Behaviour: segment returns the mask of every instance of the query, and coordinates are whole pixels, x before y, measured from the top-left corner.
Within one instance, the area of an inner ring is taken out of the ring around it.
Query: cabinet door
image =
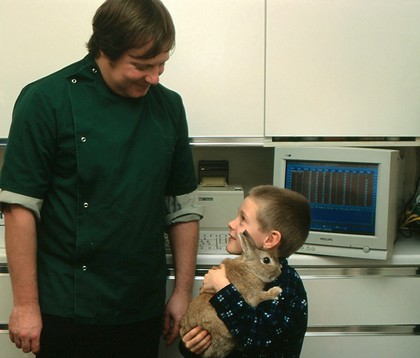
[[[364,357],[374,358],[378,357],[389,358],[399,357],[410,358],[418,357],[420,346],[420,340],[416,331],[420,322],[420,313],[418,309],[418,300],[420,289],[420,280],[417,267],[337,267],[299,268],[298,271],[303,279],[308,298],[309,311],[308,316],[308,327],[301,356],[303,358],[336,358]]]
[[[35,355],[32,353],[25,353],[21,350],[16,348],[14,344],[10,341],[9,334],[7,330],[1,330],[0,328],[0,357],[5,358],[35,358]]]
[[[5,273],[0,273],[0,325],[4,325],[8,323],[13,304],[13,299],[12,294],[11,283],[9,274]]]
[[[305,1],[267,0],[267,50],[266,124],[265,135],[273,136],[420,136],[420,43],[418,35],[420,31],[420,1],[354,0],[350,1],[332,0]]]
[[[44,0],[40,1],[24,0],[0,0],[0,46],[1,50],[0,83],[0,138],[7,138],[11,121],[13,105],[22,88],[29,83],[80,59],[87,54],[85,46],[90,37],[92,18],[97,8],[104,0]]]
[[[191,137],[263,137],[264,97],[264,0],[163,0],[173,17],[177,33],[176,48],[166,66],[165,72],[162,76],[161,83],[181,94],[186,108]]]
[[[417,308],[420,289],[420,277],[402,277],[372,276],[348,277],[344,272],[342,277],[324,277],[315,275],[311,278],[303,278],[309,304],[308,323],[309,327],[334,327],[367,326],[412,325],[418,325],[420,321],[420,312]]]
[[[399,335],[384,335],[380,336],[369,334],[366,335],[352,336],[339,335],[335,336],[313,336],[308,334],[305,338],[300,358],[352,358],[356,357],[367,358],[394,358],[398,357],[405,358],[418,358],[420,349],[420,340],[418,336],[413,335],[409,336]]]

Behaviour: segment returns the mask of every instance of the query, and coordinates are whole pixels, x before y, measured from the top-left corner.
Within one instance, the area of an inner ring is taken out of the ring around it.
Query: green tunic
[[[64,317],[71,317],[80,322],[103,324],[128,323],[162,315],[165,299],[165,259],[163,234],[165,223],[165,195],[181,195],[195,191],[196,184],[184,108],[180,96],[161,85],[151,86],[146,96],[138,99],[123,98],[115,94],[106,86],[94,60],[88,55],[82,60],[25,87],[16,103],[0,181],[2,190],[44,200],[37,229],[38,241],[38,278],[41,312]]]

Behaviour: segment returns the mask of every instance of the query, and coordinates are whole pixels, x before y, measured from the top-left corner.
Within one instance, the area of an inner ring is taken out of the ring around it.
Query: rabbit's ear
[[[256,248],[256,246],[250,234],[245,230],[243,233],[239,233],[239,237],[241,245],[244,255],[246,258],[250,258],[254,256],[253,253]]]

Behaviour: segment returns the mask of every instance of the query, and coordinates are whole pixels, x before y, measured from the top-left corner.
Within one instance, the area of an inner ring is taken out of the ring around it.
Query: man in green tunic
[[[85,58],[25,87],[16,102],[0,180],[0,200],[5,217],[6,231],[6,248],[15,304],[10,317],[9,328],[11,341],[25,352],[35,352],[41,358],[55,357],[156,357],[163,325],[168,344],[178,335],[178,324],[191,297],[198,237],[198,221],[202,214],[195,202],[196,183],[184,107],[179,95],[158,83],[175,41],[175,32],[171,17],[160,0],[107,0],[97,11],[93,20],[93,33],[88,43],[89,53]],[[165,229],[170,237],[176,268],[176,286],[165,307],[165,265],[164,234]]]

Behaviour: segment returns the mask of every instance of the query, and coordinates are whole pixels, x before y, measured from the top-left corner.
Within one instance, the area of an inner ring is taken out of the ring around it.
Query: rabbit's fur
[[[238,234],[242,247],[243,251],[242,255],[234,259],[225,259],[222,263],[225,265],[226,275],[228,279],[237,289],[248,304],[255,307],[264,300],[277,299],[281,291],[281,287],[275,286],[264,292],[264,284],[272,281],[281,274],[281,265],[278,258],[263,250],[257,249],[251,236],[246,231],[242,234]],[[203,353],[202,357],[209,358],[221,358],[226,356],[234,347],[235,343],[234,339],[209,302],[213,294],[205,292],[201,292],[189,305],[185,314],[180,323],[180,332],[182,337],[194,327],[199,326],[203,328],[209,332],[212,338],[211,346]]]

